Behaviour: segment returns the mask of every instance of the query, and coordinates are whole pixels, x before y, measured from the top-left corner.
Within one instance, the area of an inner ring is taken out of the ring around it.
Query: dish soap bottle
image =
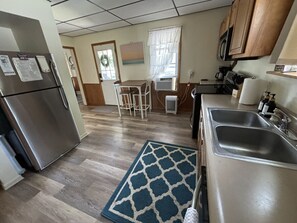
[[[269,113],[273,113],[273,112],[276,107],[275,98],[275,94],[271,94],[269,101],[265,104],[263,108],[263,112],[262,113],[264,114]],[[263,116],[269,118],[272,116],[270,115],[265,115]]]
[[[258,106],[258,111],[259,113],[262,112],[264,106],[269,100],[269,98],[270,92],[265,91],[264,94],[261,99]]]

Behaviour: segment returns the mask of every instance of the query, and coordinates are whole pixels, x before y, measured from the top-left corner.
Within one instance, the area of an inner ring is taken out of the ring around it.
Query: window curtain
[[[173,58],[174,54],[178,52],[179,45],[181,33],[181,27],[174,27],[172,28],[166,28],[158,30],[153,30],[149,32],[148,42],[147,45],[149,46],[150,50],[150,73],[152,78],[154,79],[160,77],[164,71],[169,65]]]

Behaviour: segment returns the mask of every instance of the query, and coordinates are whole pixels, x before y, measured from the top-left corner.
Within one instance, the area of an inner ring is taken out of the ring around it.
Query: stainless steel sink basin
[[[291,144],[282,136],[270,130],[258,129],[245,128],[228,126],[216,126],[215,131],[219,146],[217,148],[219,153],[226,155],[228,153],[232,155],[239,156],[247,158],[254,158],[284,163],[297,164],[297,151],[295,147]]]
[[[255,112],[244,111],[213,108],[210,108],[209,111],[213,137],[213,149],[216,155],[247,161],[293,169],[297,170],[297,147],[296,142],[288,138],[284,133],[277,129],[274,125]]]
[[[270,127],[268,123],[265,119],[255,112],[242,111],[236,110],[213,109],[212,109],[210,112],[211,112],[212,119],[217,122],[230,125],[239,125],[249,127],[261,127],[265,128]]]

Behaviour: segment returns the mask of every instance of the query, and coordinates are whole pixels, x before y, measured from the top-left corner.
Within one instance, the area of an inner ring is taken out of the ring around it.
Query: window
[[[153,79],[165,77],[178,77],[179,65],[178,63],[179,59],[179,48],[181,32],[181,27],[175,27],[171,28],[164,28],[156,30],[149,31],[148,45],[150,49],[150,74]]]
[[[98,56],[100,63],[100,68],[103,80],[116,80],[116,76],[115,69],[114,61],[112,51],[111,49],[107,49],[105,50],[101,50],[97,51]]]

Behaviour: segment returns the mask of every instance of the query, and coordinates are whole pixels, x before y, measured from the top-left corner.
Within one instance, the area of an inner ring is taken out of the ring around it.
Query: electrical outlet
[[[189,77],[192,78],[194,76],[194,72],[191,68],[188,72]]]

